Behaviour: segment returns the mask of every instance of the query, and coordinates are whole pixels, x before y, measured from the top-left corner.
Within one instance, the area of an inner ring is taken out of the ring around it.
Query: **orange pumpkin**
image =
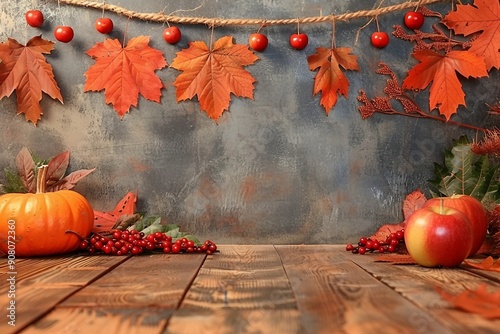
[[[45,183],[46,169],[44,165],[38,172],[36,193],[11,193],[0,196],[0,251],[17,256],[39,256],[68,253],[78,249],[82,237],[88,237],[92,230],[94,219],[93,209],[87,200],[80,194],[71,190],[62,190],[45,193]]]

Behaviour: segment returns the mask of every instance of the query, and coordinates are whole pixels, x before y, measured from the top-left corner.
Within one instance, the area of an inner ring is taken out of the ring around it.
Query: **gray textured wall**
[[[217,124],[202,113],[196,100],[176,103],[173,82],[180,72],[169,67],[157,72],[165,85],[161,105],[143,99],[121,120],[112,108],[104,103],[104,93],[83,93],[84,73],[95,62],[84,53],[104,37],[94,30],[93,23],[102,13],[98,10],[61,4],[58,9],[57,1],[38,1],[38,6],[45,14],[46,22],[42,29],[27,28],[23,14],[34,5],[32,1],[0,0],[0,39],[14,38],[23,43],[36,34],[54,41],[51,30],[60,23],[72,24],[76,34],[71,44],[56,43],[55,50],[46,58],[52,66],[64,99],[64,106],[45,95],[41,105],[45,112],[38,126],[25,122],[23,115],[16,115],[16,95],[0,100],[0,168],[13,167],[15,154],[25,145],[41,157],[49,157],[68,149],[71,153],[71,170],[96,167],[96,171],[78,185],[77,190],[86,196],[97,210],[109,210],[129,190],[139,190],[139,209],[150,214],[160,214],[167,222],[176,223],[201,238],[210,238],[219,243],[335,243],[351,241],[361,235],[373,232],[382,224],[399,222],[402,218],[401,205],[405,195],[419,187],[425,191],[433,170],[432,162],[442,162],[444,149],[463,133],[474,137],[475,132],[438,122],[395,116],[377,115],[367,120],[360,119],[356,97],[359,89],[365,89],[370,96],[381,95],[386,77],[374,74],[378,61],[385,61],[403,78],[415,61],[410,55],[411,44],[392,38],[388,48],[379,51],[370,45],[369,36],[376,27],[374,22],[360,32],[359,41],[355,44],[356,31],[369,20],[360,19],[336,23],[336,46],[352,47],[360,66],[360,72],[346,72],[351,85],[348,99],[341,97],[328,117],[319,104],[319,96],[312,97],[314,73],[308,70],[306,58],[317,48],[331,44],[331,23],[302,25],[311,40],[304,51],[290,50],[288,36],[296,30],[296,26],[272,26],[265,29],[271,44],[256,64],[246,68],[257,79],[253,100],[233,97],[230,107]],[[291,18],[370,9],[376,1],[205,0],[202,6],[194,11],[176,13],[188,16],[236,18]],[[183,40],[175,46],[167,45],[162,39],[163,24],[129,19],[107,12],[116,25],[110,37],[122,39],[125,31],[128,38],[140,35],[151,36],[151,46],[161,50],[169,63],[189,41],[200,40],[209,42],[211,31],[205,26],[183,25]],[[486,103],[498,102],[498,71],[493,70],[488,79],[463,81],[467,104],[453,119],[481,126],[498,126],[498,118],[488,115]],[[175,10],[197,8],[203,1],[147,1],[121,0],[107,2],[140,12],[171,12]],[[258,29],[254,26],[216,27],[214,37],[233,35],[237,43],[246,44],[249,34]],[[390,32],[393,24],[401,24],[404,11],[379,16],[380,27]],[[427,108],[427,92],[417,95],[422,107]],[[429,6],[435,10],[448,10],[449,4]],[[383,1],[385,6],[404,1]]]

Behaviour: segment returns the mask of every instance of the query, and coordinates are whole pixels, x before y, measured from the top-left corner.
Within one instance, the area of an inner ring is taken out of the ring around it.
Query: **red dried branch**
[[[483,139],[480,141],[474,141],[471,145],[471,150],[475,153],[481,155],[492,155],[496,157],[500,157],[500,129],[497,128],[492,130],[486,130]],[[500,215],[500,208],[499,213]]]
[[[412,98],[405,93],[394,72],[389,67],[386,63],[380,62],[376,73],[390,76],[383,91],[388,96],[384,97],[376,97],[370,100],[364,90],[360,90],[357,99],[361,104],[358,108],[361,115],[362,119],[366,119],[372,116],[376,113],[380,113],[390,115],[400,115],[418,118],[427,118],[478,131],[486,131],[486,129],[463,123],[447,120],[443,117],[425,113]],[[392,103],[393,99],[401,104],[403,110],[401,111],[393,107]]]
[[[496,115],[500,115],[500,103],[490,106],[490,105],[487,106],[491,109],[488,112],[491,114]]]
[[[415,43],[414,52],[420,50],[431,49],[437,52],[442,51],[447,51],[453,48],[458,47],[464,49],[470,48],[471,42],[470,40],[466,41],[461,41],[455,40],[446,35],[437,25],[432,25],[433,33],[426,33],[419,30],[414,30],[412,34],[406,32],[406,30],[400,25],[393,25],[394,30],[392,34],[397,38],[414,43]],[[426,42],[426,40],[430,40],[430,42]]]

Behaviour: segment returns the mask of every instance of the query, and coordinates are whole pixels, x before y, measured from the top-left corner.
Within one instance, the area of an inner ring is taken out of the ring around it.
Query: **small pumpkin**
[[[17,256],[39,256],[69,253],[78,249],[81,239],[89,236],[93,227],[94,217],[93,209],[87,200],[80,194],[72,190],[62,190],[51,192],[45,192],[46,166],[41,166],[37,174],[37,188],[36,193],[11,193],[0,196],[0,251],[8,254],[9,250]]]

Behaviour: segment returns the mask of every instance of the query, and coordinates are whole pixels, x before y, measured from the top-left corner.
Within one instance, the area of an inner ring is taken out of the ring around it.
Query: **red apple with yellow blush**
[[[405,227],[404,238],[407,250],[413,259],[420,265],[427,267],[453,267],[459,265],[469,255],[472,246],[471,223],[465,214],[457,209],[441,205],[424,207],[416,211],[409,217]]]
[[[487,233],[488,221],[485,210],[480,201],[473,197],[468,195],[452,195],[454,196],[447,197],[431,198],[425,202],[424,207],[436,206],[440,206],[442,201],[443,206],[457,209],[465,214],[468,218],[471,224],[472,234],[472,245],[471,250],[468,256],[474,255],[480,248],[484,242]]]

